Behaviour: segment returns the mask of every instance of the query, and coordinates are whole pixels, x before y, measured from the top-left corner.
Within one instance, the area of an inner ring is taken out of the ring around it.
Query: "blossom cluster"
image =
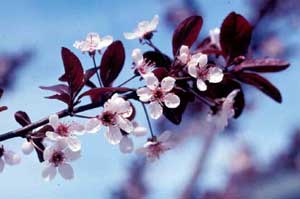
[[[185,110],[188,104],[192,104],[196,99],[209,107],[204,112],[207,116],[206,121],[214,132],[220,132],[227,127],[229,119],[240,116],[245,104],[243,90],[240,82],[252,85],[259,89],[277,102],[281,102],[281,96],[277,88],[265,79],[254,72],[275,72],[280,71],[288,67],[288,63],[274,59],[248,59],[246,53],[251,37],[251,26],[244,17],[232,12],[224,21],[221,28],[212,29],[206,39],[193,48],[202,25],[202,18],[198,16],[191,16],[179,24],[174,33],[172,42],[173,50],[173,59],[165,54],[153,44],[152,39],[159,23],[159,18],[156,14],[151,21],[141,21],[133,32],[124,32],[124,37],[129,40],[138,39],[141,45],[148,45],[152,50],[144,52],[139,48],[133,49],[131,54],[132,62],[133,77],[118,86],[113,86],[114,81],[120,73],[125,61],[125,50],[121,41],[114,41],[111,35],[102,37],[97,33],[88,33],[85,40],[75,41],[73,47],[88,55],[92,58],[94,66],[85,71],[78,57],[67,48],[62,48],[62,56],[65,72],[59,79],[63,83],[52,86],[40,88],[56,92],[56,94],[46,98],[59,100],[67,105],[67,109],[51,115],[34,131],[22,136],[27,139],[22,146],[23,154],[29,154],[35,150],[44,165],[42,173],[43,178],[48,181],[53,179],[58,172],[63,178],[68,180],[74,178],[74,171],[70,163],[80,158],[82,147],[80,137],[87,134],[95,134],[104,131],[104,137],[111,145],[117,145],[122,153],[130,153],[135,151],[139,154],[143,154],[151,161],[158,159],[164,152],[173,148],[176,143],[172,132],[167,130],[160,134],[154,133],[150,119],[157,120],[164,117],[174,124],[180,124]],[[0,171],[2,171],[5,164],[12,165],[20,163],[20,156],[2,146],[0,150]],[[136,119],[135,114],[137,110],[132,100],[138,101],[144,110],[149,128],[140,125]],[[27,114],[19,111],[15,119],[23,126],[30,125],[31,121]],[[135,149],[133,137],[141,137],[150,134],[146,142],[142,147]],[[135,88],[122,87],[127,83],[138,76],[141,86]],[[76,121],[63,121],[59,118],[67,116],[82,118],[84,123]],[[76,114],[97,107],[97,114],[93,116]],[[90,97],[91,104],[79,107],[82,97]],[[101,64],[97,65],[95,58],[102,55]],[[96,73],[99,86],[94,83],[92,78]],[[235,32],[242,32],[238,37],[234,37]],[[81,92],[85,88],[89,88],[86,92]],[[103,48],[107,49],[102,53]],[[236,19],[236,23],[231,22]]]

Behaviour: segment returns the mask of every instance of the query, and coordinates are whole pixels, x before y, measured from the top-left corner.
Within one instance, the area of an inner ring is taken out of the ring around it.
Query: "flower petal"
[[[31,153],[32,152],[34,148],[32,144],[31,143],[31,142],[25,141],[22,145],[21,149],[22,147],[22,152],[27,155]]]
[[[143,62],[143,55],[140,49],[138,48],[137,48],[133,50],[132,53],[132,58],[136,66],[138,66],[142,64]]]
[[[58,140],[60,136],[56,133],[51,131],[47,131],[46,133],[46,137],[50,140],[53,141],[57,141],[57,138]]]
[[[50,146],[46,147],[46,148],[43,153],[44,160],[50,160],[54,151],[54,147],[53,146]]]
[[[67,138],[66,141],[69,147],[72,151],[79,151],[81,148],[81,144],[79,139],[75,136],[71,136]]]
[[[123,153],[131,153],[133,150],[134,149],[133,142],[128,136],[123,136],[123,137],[120,142],[119,147],[120,151]]]
[[[4,157],[5,162],[10,165],[15,165],[20,163],[21,159],[21,157],[19,155],[12,151],[5,151],[3,155]]]
[[[192,54],[191,61],[192,62],[197,64],[195,65],[198,65],[200,67],[205,66],[207,64],[208,60],[208,58],[206,54],[198,53],[193,55]]]
[[[132,132],[134,128],[131,122],[132,121],[128,121],[130,120],[124,118],[120,116],[118,116],[117,119],[118,126],[123,130],[128,133]]]
[[[136,33],[126,32],[122,34],[124,35],[124,37],[129,40],[132,40],[138,38],[138,35]]]
[[[47,164],[43,170],[42,173],[42,177],[43,177],[45,181],[51,181],[56,175],[56,168],[51,164]]]
[[[161,86],[163,91],[168,92],[170,91],[174,88],[175,84],[175,80],[176,82],[175,78],[171,77],[168,76],[168,77],[163,78],[161,82]]]
[[[72,167],[71,166],[71,165],[65,163],[60,165],[59,164],[58,170],[60,174],[64,179],[69,180],[73,179],[74,177],[74,172]]]
[[[168,130],[166,131],[165,131],[161,134],[158,136],[158,141],[161,142],[165,142],[169,140],[172,134],[172,132]]]
[[[203,80],[199,78],[197,80],[197,88],[201,91],[206,91],[207,90],[207,86]]]
[[[122,138],[123,137],[119,128],[120,127],[110,126],[109,126],[107,131],[106,131],[104,135],[106,139],[107,139],[109,143],[114,145],[119,144]]]
[[[137,128],[136,126],[132,132],[132,134],[138,137],[146,135],[148,131],[147,132],[147,128],[141,126],[137,126]]]
[[[153,95],[152,93],[152,89],[151,91],[148,87],[144,87],[142,88],[137,89],[137,91],[136,91],[138,96],[139,96],[140,101],[145,102],[151,101],[150,100]]]
[[[85,134],[84,133],[85,127],[82,125],[76,122],[72,122],[70,125],[69,129],[72,134],[81,135]]]
[[[159,16],[157,15],[155,15],[150,23],[147,31],[150,31],[148,32],[156,30],[157,27],[159,23]]]
[[[207,76],[209,82],[212,83],[218,83],[222,81],[224,74],[223,76],[223,72],[220,68],[216,67],[213,67],[209,68],[208,78]]]
[[[188,71],[189,75],[190,75],[195,78],[197,78],[198,74],[197,73],[197,66],[195,65],[188,65],[187,69],[188,67]]]
[[[172,93],[168,93],[164,98],[164,102],[166,106],[166,107],[171,108],[177,108],[180,104],[180,99],[177,95]]]
[[[49,124],[55,129],[59,124],[59,118],[57,114],[53,114],[49,116]]]
[[[113,37],[109,35],[106,36],[101,38],[97,47],[98,51],[99,50],[110,45],[113,41]]]
[[[101,126],[101,125],[100,121],[96,118],[91,118],[93,119],[90,119],[86,122],[85,127],[85,131],[89,133],[96,133],[100,130]]]
[[[158,102],[154,101],[155,102],[151,102],[149,105],[150,114],[151,118],[156,119],[157,119],[162,115],[163,111],[162,107],[161,106]]]
[[[74,161],[80,158],[81,157],[81,153],[80,149],[79,151],[72,151],[71,149],[67,148],[64,152],[64,154],[66,158],[67,161]]]
[[[159,83],[158,79],[157,78],[154,74],[151,73],[144,76],[144,77],[147,87],[151,89],[152,90],[153,90],[158,87]]]

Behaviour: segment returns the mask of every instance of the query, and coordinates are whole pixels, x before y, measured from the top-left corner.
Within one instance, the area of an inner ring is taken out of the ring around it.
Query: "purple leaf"
[[[189,17],[184,20],[178,25],[173,34],[172,44],[173,48],[173,55],[176,56],[178,51],[182,45],[185,45],[191,47],[192,45],[196,40],[202,27],[203,21],[201,16],[193,16]]]
[[[238,80],[247,84],[249,84],[255,87],[273,99],[279,103],[283,102],[282,101],[282,98],[279,90],[270,82],[268,80],[257,74],[253,73],[239,72],[240,73],[235,73],[235,76]]]
[[[234,69],[233,69],[235,72],[240,71],[246,70],[258,72],[278,72],[286,69],[289,67],[289,63],[288,62],[277,59],[270,58],[267,58],[263,59],[249,59],[244,61],[240,64],[234,67]]]
[[[69,87],[67,85],[61,84],[57,84],[59,85],[47,86],[40,86],[41,89],[46,90],[53,91],[58,93],[61,94],[66,93],[64,94],[69,94]]]
[[[29,117],[26,112],[21,111],[17,111],[19,112],[16,112],[14,116],[16,121],[22,126],[25,126],[30,124],[31,122],[30,118]]]
[[[68,80],[67,81],[70,88],[71,97],[72,99],[77,95],[84,85],[84,73],[83,68],[80,61],[77,56],[68,49],[63,47],[61,51],[65,72],[65,74],[62,79]]]
[[[104,88],[94,88],[87,91],[82,94],[78,97],[78,99],[82,99],[81,98],[86,96],[90,96],[93,102],[95,102],[99,101],[108,94],[115,93],[113,92],[122,93],[132,90],[124,87],[106,87]]]
[[[225,19],[221,27],[220,39],[220,43],[224,54],[228,59],[228,64],[230,64],[232,60],[236,57],[241,55],[245,55],[248,49],[251,39],[252,32],[252,28],[249,22],[242,16],[233,12],[232,11]]]
[[[100,69],[100,73],[102,81],[105,87],[111,86],[112,82],[116,79],[121,71],[125,61],[125,50],[121,41],[115,41],[109,46],[108,47],[104,53],[101,62]]]

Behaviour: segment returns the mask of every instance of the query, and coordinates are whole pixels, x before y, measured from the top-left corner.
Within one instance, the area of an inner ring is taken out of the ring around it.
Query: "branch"
[[[0,135],[0,142],[6,140],[18,137],[26,138],[29,132],[48,123],[49,123],[49,117],[45,117],[35,122],[23,127]],[[73,117],[75,113],[78,113],[93,109],[99,107],[103,106],[104,102],[105,101],[102,101],[98,103],[92,103],[80,106],[76,108],[74,108],[72,113],[67,109],[65,109],[56,113],[57,114],[59,118],[63,118],[69,116]],[[129,98],[132,96],[133,92],[131,92],[125,95],[122,97]]]

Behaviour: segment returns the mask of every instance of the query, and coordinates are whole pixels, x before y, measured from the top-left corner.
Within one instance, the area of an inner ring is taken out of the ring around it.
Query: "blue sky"
[[[9,110],[0,115],[1,132],[7,131],[18,127],[12,116],[15,111],[22,110],[27,111],[34,121],[38,119],[65,107],[58,102],[43,99],[48,93],[39,89],[38,86],[55,84],[58,76],[63,73],[62,62],[60,58],[60,47],[65,46],[71,48],[74,41],[85,37],[88,32],[94,31],[104,35],[110,34],[116,39],[120,39],[124,42],[127,52],[126,66],[116,82],[121,82],[131,75],[129,68],[131,62],[130,57],[131,50],[139,46],[138,41],[126,41],[121,34],[126,31],[131,31],[140,20],[152,18],[154,14],[162,15],[164,10],[172,1],[125,1],[120,0],[112,1],[81,0],[71,1],[54,0],[50,1],[26,0],[11,0],[1,4],[0,13],[1,41],[0,52],[14,52],[23,48],[29,48],[35,50],[35,56],[26,68],[19,72],[15,88],[1,99],[1,104],[9,105]],[[23,156],[22,165],[8,168],[0,176],[1,198],[22,199],[29,199],[41,198],[45,199],[82,198],[107,198],[111,190],[116,188],[126,176],[126,169],[131,159],[137,155],[122,155],[117,148],[110,145],[104,140],[102,134],[97,135],[88,135],[82,138],[83,146],[83,157],[74,163],[76,177],[72,182],[67,182],[58,177],[52,183],[45,183],[40,176],[42,167],[37,161],[35,156]],[[299,108],[299,92],[295,92],[295,88],[300,88],[299,67],[299,60],[290,60],[293,67],[280,74],[268,75],[269,79],[276,84],[281,91],[284,99],[282,105],[278,105],[267,97],[258,92],[250,92],[247,97],[257,99],[257,105],[259,109],[241,117],[242,130],[239,136],[255,147],[256,156],[267,161],[285,146],[288,139],[291,128],[299,123],[300,119]],[[180,189],[189,173],[189,165],[193,164],[193,156],[198,153],[198,142],[192,141],[187,143],[181,148],[169,152],[159,161],[150,166],[147,175],[147,179],[161,179],[150,183],[153,193],[150,198],[172,198]],[[231,140],[220,135],[205,172],[204,181],[205,186],[217,186],[222,185],[226,176],[223,171],[227,164],[228,158],[234,149]],[[206,30],[220,25],[224,17],[233,10],[247,16],[249,12],[242,1],[230,0],[208,1],[203,8],[205,26]],[[162,21],[158,27],[159,31],[153,41],[166,52],[170,54],[171,50],[171,32]],[[22,140],[18,139],[5,142],[6,145],[18,151]],[[92,64],[89,58],[73,49],[87,67]],[[146,124],[142,114],[138,113],[141,123]],[[299,30],[293,34],[299,37]],[[288,42],[292,42],[296,39],[292,37]],[[139,143],[144,140],[140,138]]]

